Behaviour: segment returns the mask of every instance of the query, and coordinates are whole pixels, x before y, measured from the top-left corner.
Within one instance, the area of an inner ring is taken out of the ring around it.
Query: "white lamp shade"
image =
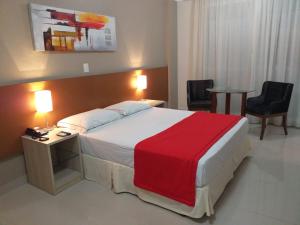
[[[36,91],[35,94],[35,103],[37,112],[44,113],[49,112],[53,110],[52,100],[51,91],[47,90],[43,90],[41,91]]]
[[[137,89],[143,90],[147,88],[147,76],[145,75],[138,75],[137,78]]]

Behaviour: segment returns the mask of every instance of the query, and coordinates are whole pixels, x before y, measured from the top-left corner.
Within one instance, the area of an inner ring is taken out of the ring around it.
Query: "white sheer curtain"
[[[260,93],[263,82],[267,80],[290,82],[295,84],[292,101],[290,106],[289,121],[292,125],[300,126],[300,7],[300,0],[193,0],[178,3],[178,92],[179,108],[186,108],[186,79],[204,79],[213,78],[218,86],[228,86],[234,88],[245,88],[256,89],[256,95]],[[238,111],[240,102],[238,96],[233,99],[233,112]],[[224,102],[220,98],[219,105],[221,110]]]

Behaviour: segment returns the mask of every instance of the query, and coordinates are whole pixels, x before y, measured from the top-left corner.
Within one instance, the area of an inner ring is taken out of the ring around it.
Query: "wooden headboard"
[[[53,107],[53,111],[47,114],[50,125],[67,116],[100,107],[104,107],[124,100],[145,98],[154,99],[168,100],[168,71],[167,67],[128,72],[124,72],[104,75],[97,75],[62,79],[46,81],[5,86],[0,87],[0,136],[1,140],[0,155],[0,160],[22,153],[22,149],[20,136],[24,134],[25,128],[30,127],[38,126],[45,127],[44,115],[40,115],[36,112],[34,104],[34,91],[47,89],[52,91]],[[138,73],[147,75],[148,83],[147,89],[143,91],[139,91],[133,86]]]

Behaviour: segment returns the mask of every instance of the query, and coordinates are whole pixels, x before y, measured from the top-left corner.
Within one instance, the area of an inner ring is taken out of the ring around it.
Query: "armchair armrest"
[[[248,98],[247,101],[247,105],[248,103],[252,104],[250,103],[257,104],[263,104],[265,101],[265,96],[261,95],[260,96]]]

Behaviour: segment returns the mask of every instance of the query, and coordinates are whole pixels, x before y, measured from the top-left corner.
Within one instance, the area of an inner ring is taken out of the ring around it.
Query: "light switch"
[[[88,63],[84,63],[83,66],[83,72],[85,73],[89,73],[89,64]]]

